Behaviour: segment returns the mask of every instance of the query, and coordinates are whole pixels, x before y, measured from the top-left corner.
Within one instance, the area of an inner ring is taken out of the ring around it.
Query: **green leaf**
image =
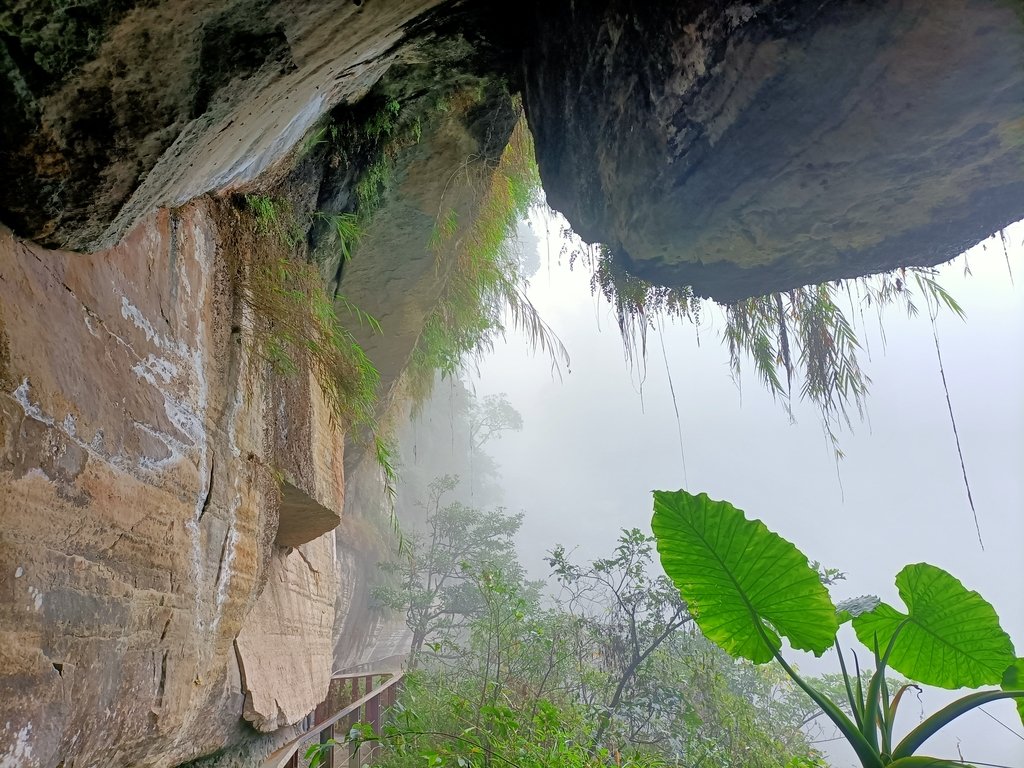
[[[711,500],[705,493],[695,496],[683,491],[673,492],[655,491],[652,525],[664,570],[676,585],[705,636],[732,655],[760,663],[769,662],[782,645],[779,635],[785,636],[793,647],[820,655],[833,645],[837,628],[835,609],[824,586],[805,556],[792,544],[769,530],[760,520],[750,520],[728,502]]]
[[[911,679],[923,683],[949,689],[974,688],[989,684],[998,684],[1008,666],[1014,663],[1015,654],[1010,637],[1001,629],[995,609],[976,592],[966,589],[960,581],[942,569],[926,563],[907,565],[896,577],[896,585],[909,613],[904,614],[884,602],[872,611],[853,618],[853,626],[859,640],[870,648],[885,648],[898,631],[888,663],[891,667]]]
[[[1001,685],[1002,691],[1024,691],[1024,658],[1019,658],[1004,671]],[[1017,709],[1023,724],[1024,722],[1024,697],[1017,697],[1016,702]]]
[[[971,710],[989,703],[1007,698],[1017,698],[1022,692],[990,689],[968,694],[954,701],[921,722],[893,749],[892,756],[894,761],[891,765],[896,765],[896,761],[913,755],[927,740],[944,727]]]

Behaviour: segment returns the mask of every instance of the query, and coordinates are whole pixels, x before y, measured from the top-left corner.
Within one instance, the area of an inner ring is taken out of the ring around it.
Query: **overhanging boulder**
[[[951,258],[1024,215],[1024,31],[1020,9],[1000,0],[910,0],[906,2],[638,3],[619,0],[540,5],[544,20],[525,59],[525,100],[549,203],[564,213],[585,241],[606,243],[629,272],[660,284],[693,286],[697,292],[724,301],[907,265],[933,265]]]

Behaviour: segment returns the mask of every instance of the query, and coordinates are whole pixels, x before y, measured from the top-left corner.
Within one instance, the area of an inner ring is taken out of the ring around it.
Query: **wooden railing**
[[[376,734],[382,725],[382,717],[395,702],[402,686],[404,674],[388,672],[339,675],[332,678],[328,696],[307,719],[312,721],[305,731],[273,753],[264,762],[262,768],[302,768],[307,765],[304,755],[310,745],[316,742],[326,745],[332,738],[343,742],[354,725],[361,722],[369,723]],[[359,765],[359,758],[367,759],[373,748],[372,744],[362,745],[362,755],[347,744],[342,743],[326,749],[322,765],[326,768],[347,768],[351,765]]]

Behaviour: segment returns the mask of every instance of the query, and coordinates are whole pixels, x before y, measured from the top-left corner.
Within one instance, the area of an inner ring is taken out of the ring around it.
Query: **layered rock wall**
[[[117,247],[86,255],[45,249],[4,230],[0,250],[0,325],[3,329],[0,465],[3,591],[0,595],[0,723],[5,723],[0,754],[33,765],[170,766],[227,749],[224,765],[258,759],[322,700],[334,669],[401,654],[408,639],[395,621],[372,610],[368,589],[390,533],[378,484],[345,507],[345,436],[308,370],[283,377],[255,353],[251,335],[273,318],[255,318],[239,281],[255,263],[271,263],[288,251],[238,196],[227,191],[146,217]],[[336,262],[342,278],[329,284],[365,311],[379,315],[384,336],[356,331],[390,390],[401,373],[454,262],[457,237],[440,248],[429,247],[440,214],[452,210],[467,223],[516,119],[507,90],[482,86],[486,94],[465,106],[424,113],[417,142],[399,144],[392,158],[394,179],[351,264]],[[299,150],[261,177],[262,191],[298,222],[314,220],[311,211],[352,196],[352,173],[329,173],[339,155]],[[360,453],[363,475],[380,478],[372,456]]]
[[[243,697],[265,687],[251,680],[243,687],[240,670],[266,664],[287,645],[301,658],[317,638],[330,654],[336,574],[332,545],[301,545],[291,556],[275,544],[279,508],[278,473],[283,472],[311,498],[340,515],[343,499],[341,439],[316,403],[321,396],[308,376],[285,387],[267,378],[264,365],[248,358],[237,328],[237,312],[214,202],[199,201],[147,219],[116,249],[89,255],[44,250],[3,231],[0,241],[0,318],[4,347],[0,409],[0,570],[4,575],[0,605],[0,722],[4,722],[3,749],[24,742],[19,765],[171,765],[224,746],[224,732],[237,727]],[[257,609],[277,595],[275,576],[293,574],[299,564],[319,572],[320,601],[279,607],[272,623]],[[309,653],[317,673],[288,711],[313,708],[326,688],[330,662]],[[275,434],[301,426],[305,437],[285,456],[275,455]],[[253,719],[278,715],[255,707]],[[235,648],[240,631],[247,642]]]

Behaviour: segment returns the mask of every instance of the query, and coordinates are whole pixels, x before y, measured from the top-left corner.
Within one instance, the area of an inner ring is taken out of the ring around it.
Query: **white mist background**
[[[746,364],[740,388],[731,380],[721,312],[708,308],[698,334],[690,323],[666,324],[663,338],[682,428],[685,477],[668,377],[657,330],[649,334],[646,373],[627,367],[612,307],[591,295],[587,269],[570,270],[561,253],[561,224],[548,215],[534,214],[523,246],[539,250],[540,268],[531,280],[530,299],[570,351],[571,369],[553,378],[549,359],[533,354],[514,332],[468,378],[479,396],[504,392],[524,417],[524,428],[487,446],[500,466],[509,510],[526,512],[517,545],[531,577],[548,577],[543,555],[557,543],[566,544],[580,561],[609,554],[622,527],[637,527],[650,532],[651,490],[682,488],[728,500],[796,544],[808,556],[848,574],[833,590],[835,600],[869,593],[902,607],[892,580],[905,564],[926,561],[948,570],[993,603],[1020,654],[1024,654],[1024,311],[1024,222],[1007,229],[1008,253],[997,236],[940,268],[939,280],[966,310],[966,323],[945,310],[938,315],[938,332],[949,389],[985,547],[980,548],[964,486],[923,296],[915,319],[894,305],[884,312],[884,346],[873,309],[864,313],[862,367],[872,379],[865,421],[840,434],[845,459],[837,467],[813,405],[794,401],[795,425],[761,385],[751,364]],[[982,713],[972,713],[926,744],[929,755],[1024,767],[1024,731],[1012,703],[1001,700],[984,708],[1012,729],[1012,733]],[[920,700],[905,701],[899,725],[904,732],[954,696],[931,688]],[[791,655],[809,673],[839,672],[835,655]],[[820,744],[837,767],[856,764],[839,741]]]

